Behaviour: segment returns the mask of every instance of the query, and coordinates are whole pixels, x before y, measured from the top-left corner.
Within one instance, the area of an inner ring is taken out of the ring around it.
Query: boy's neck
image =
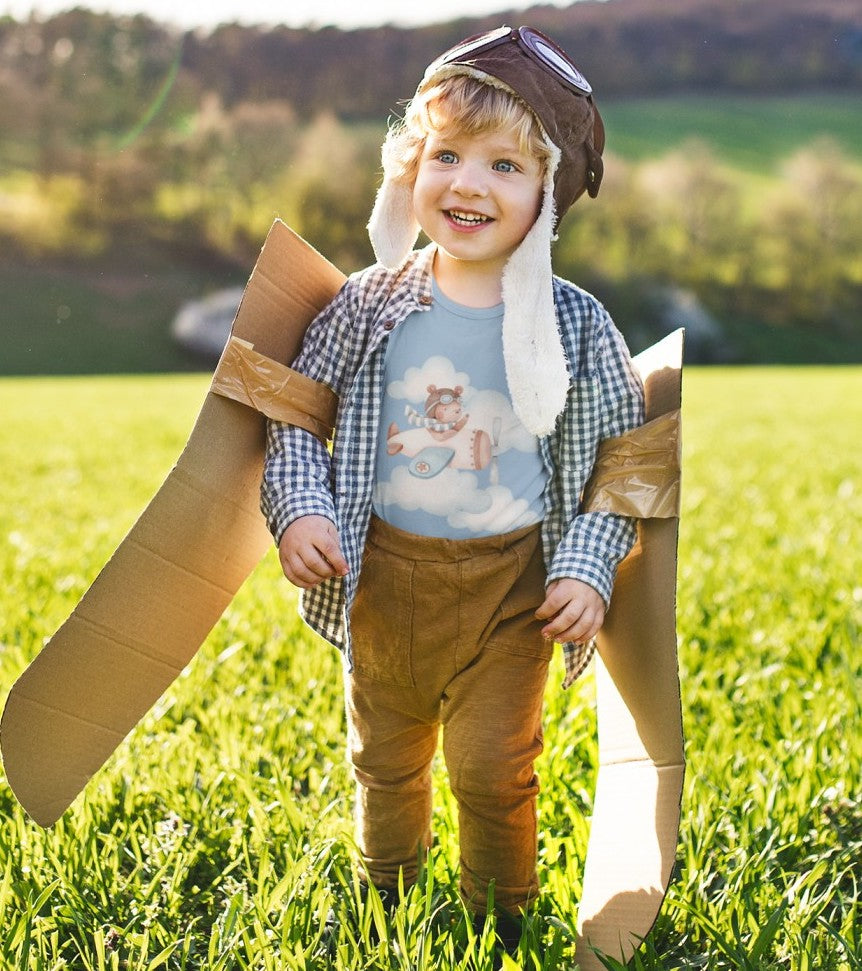
[[[502,267],[495,264],[489,265],[455,259],[438,248],[433,263],[433,271],[436,284],[445,296],[456,303],[473,308],[483,308],[495,306],[502,302]]]

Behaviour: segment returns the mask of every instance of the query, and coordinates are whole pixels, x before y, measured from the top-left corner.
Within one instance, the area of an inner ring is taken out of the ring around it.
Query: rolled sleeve
[[[278,421],[270,420],[267,424],[266,452],[261,489],[261,509],[275,541],[279,543],[284,532],[294,520],[307,515],[320,515],[335,521],[335,511],[330,484],[330,459],[328,451],[317,438],[304,430]]]
[[[618,566],[633,546],[636,538],[636,528],[635,521],[627,517],[604,513],[588,513],[576,517],[569,532],[558,547],[548,571],[548,583],[567,576],[587,583],[599,593],[607,608],[609,604]]]
[[[594,355],[588,376],[581,379],[579,396],[573,397],[566,440],[563,447],[571,450],[562,466],[571,470],[563,491],[578,493],[573,502],[576,514],[563,525],[563,534],[550,560],[548,571],[548,583],[566,576],[586,582],[600,594],[607,608],[609,604],[618,566],[634,545],[637,535],[636,521],[631,518],[604,512],[582,513],[578,510],[580,494],[592,469],[600,441],[617,436],[643,423],[644,411],[643,386],[622,336],[603,309],[597,325]]]

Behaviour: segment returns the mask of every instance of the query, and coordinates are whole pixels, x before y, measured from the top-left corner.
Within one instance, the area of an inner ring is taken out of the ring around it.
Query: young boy
[[[553,641],[564,643],[569,683],[583,669],[610,598],[616,567],[635,541],[633,521],[610,514],[579,514],[578,502],[600,442],[642,423],[642,390],[622,338],[597,300],[551,273],[550,247],[557,223],[578,195],[597,195],[602,175],[603,126],[587,82],[557,45],[535,30],[504,27],[460,44],[430,65],[401,123],[390,131],[383,147],[384,179],[368,226],[379,264],[354,275],[311,326],[294,368],[331,387],[341,398],[332,454],[310,433],[270,421],[261,501],[287,578],[303,589],[302,611],[307,623],[344,652],[349,755],[357,782],[356,834],[368,879],[382,889],[416,881],[419,858],[431,842],[431,765],[442,725],[444,753],[459,812],[462,895],[482,915],[492,886],[495,905],[515,916],[538,894],[535,760],[542,748],[541,707]],[[412,251],[420,227],[432,242],[424,250]]]

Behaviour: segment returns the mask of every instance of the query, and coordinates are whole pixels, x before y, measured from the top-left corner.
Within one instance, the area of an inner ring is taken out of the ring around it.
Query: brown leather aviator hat
[[[541,124],[548,139],[561,153],[555,176],[554,194],[556,219],[560,220],[571,205],[586,190],[593,199],[598,193],[603,173],[602,153],[605,142],[604,124],[592,98],[592,87],[562,49],[540,31],[529,27],[504,27],[467,39],[440,56],[427,69],[419,90],[451,74],[470,73],[491,84],[494,78],[512,92],[530,108]]]
[[[581,193],[597,196],[603,173],[604,126],[592,98],[592,88],[561,48],[534,28],[505,26],[465,40],[436,59],[428,68],[415,94],[420,95],[450,77],[465,76],[502,90],[525,105],[539,123],[549,156],[545,171],[541,209],[535,222],[508,261],[503,272],[503,347],[507,380],[515,412],[528,431],[539,436],[550,434],[564,408],[571,379],[556,322],[551,254],[551,245],[560,219]],[[384,177],[367,227],[378,262],[394,269],[404,263],[416,242],[420,228],[413,209],[413,184],[405,179],[397,149],[397,128],[391,129],[382,151]]]

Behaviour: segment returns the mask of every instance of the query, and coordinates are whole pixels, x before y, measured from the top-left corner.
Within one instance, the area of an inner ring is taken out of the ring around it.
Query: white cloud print
[[[377,501],[384,505],[393,504],[410,511],[421,511],[446,518],[452,529],[465,529],[475,532],[504,533],[539,521],[525,500],[516,500],[509,489],[498,485],[481,490],[476,474],[446,468],[434,478],[434,487],[429,489],[428,481],[412,476],[405,466],[394,469],[390,481],[377,484]]]
[[[387,388],[388,394],[397,399],[406,399],[415,405],[426,400],[428,384],[451,388],[459,385],[465,388],[469,385],[469,375],[463,372],[457,372],[451,361],[443,356],[433,356],[428,358],[421,368],[413,367],[408,368],[403,379],[391,382]]]
[[[508,398],[498,391],[490,389],[478,390],[470,384],[470,374],[457,369],[447,356],[430,356],[421,366],[407,368],[403,377],[388,384],[387,393],[390,398],[407,403],[410,409],[423,414],[432,384],[437,388],[459,388],[459,405],[466,424],[448,437],[434,437],[438,429],[428,430],[406,417],[395,421],[388,440],[392,449],[398,449],[401,456],[392,468],[389,480],[378,480],[375,491],[376,506],[441,517],[452,530],[481,534],[502,534],[538,522],[540,517],[527,499],[517,498],[507,485],[498,483],[500,457],[511,450],[528,454],[537,452],[537,441],[516,418]],[[451,450],[450,462],[433,475],[422,474],[404,464],[403,460],[434,462],[433,453]]]

